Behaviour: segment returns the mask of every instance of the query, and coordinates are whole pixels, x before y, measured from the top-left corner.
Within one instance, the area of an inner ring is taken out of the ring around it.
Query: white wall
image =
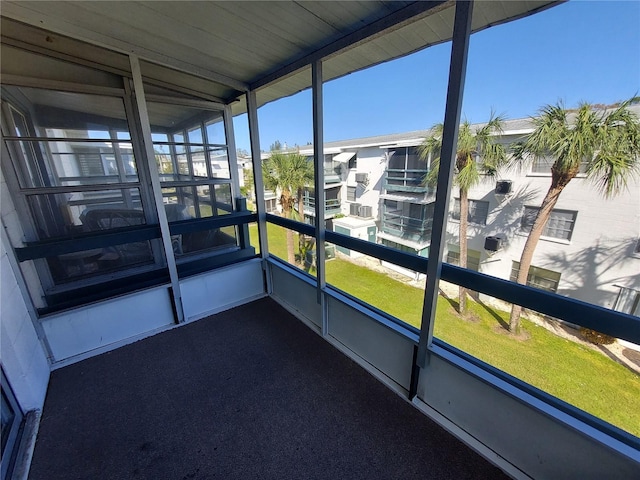
[[[50,367],[44,349],[37,335],[7,252],[12,250],[3,231],[0,250],[0,361],[18,402],[25,412],[34,409],[42,409],[49,379]],[[17,214],[6,194],[7,186],[3,179],[0,185],[2,193],[2,229],[11,222],[17,222]]]
[[[356,191],[356,203],[372,207],[372,214],[373,218],[378,219],[379,197],[383,187],[384,175],[386,164],[384,154],[384,150],[376,147],[358,149],[356,156],[357,158],[357,168],[349,171],[346,181],[347,186],[357,186]],[[346,186],[342,197],[342,211],[345,215],[349,215],[349,206],[351,202],[346,202]],[[356,173],[366,173],[368,176],[368,184],[366,185],[356,183]]]
[[[117,347],[129,340],[140,338],[160,329],[173,325],[174,319],[168,287],[159,287],[106,300],[43,318],[41,322],[52,351],[54,362],[61,362],[75,357],[84,358],[88,353],[97,354]]]
[[[532,264],[561,273],[558,293],[609,308],[613,307],[619,289],[614,284],[640,290],[640,255],[632,253],[640,235],[640,181],[630,182],[628,190],[613,199],[605,199],[587,178],[574,178],[563,191],[555,209],[578,211],[571,241],[542,238],[537,245]],[[520,228],[524,206],[539,206],[550,185],[551,176],[531,175],[509,171],[501,176],[513,180],[513,192],[509,197],[494,196],[495,181],[489,181],[473,189],[469,195],[469,199],[489,201],[489,213],[486,226],[469,225],[468,238],[468,247],[482,252],[480,272],[508,279],[511,273],[512,261],[519,261],[527,236]],[[504,237],[504,248],[490,256],[484,250],[484,238],[490,234]],[[459,222],[450,219],[447,228],[447,243],[458,244]],[[453,191],[452,202],[459,192]]]
[[[180,282],[182,298],[185,312],[185,319],[190,320],[196,320],[204,317],[262,297],[266,294],[264,283],[264,276],[260,259],[254,259],[211,271],[185,279]]]

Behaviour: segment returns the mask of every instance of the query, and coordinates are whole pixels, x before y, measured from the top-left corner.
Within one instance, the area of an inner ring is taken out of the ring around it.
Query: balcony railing
[[[340,167],[334,167],[330,168],[324,168],[324,180],[325,184],[333,183],[337,183],[341,182],[341,172]]]
[[[325,215],[335,215],[341,212],[341,203],[339,199],[326,199],[325,202]],[[315,198],[311,197],[305,197],[304,202],[304,206],[305,210],[315,211]]]
[[[396,191],[420,193],[424,193],[429,191],[429,187],[423,185],[424,176],[428,173],[427,170],[421,169],[387,169],[385,173],[384,188],[388,191]]]
[[[431,233],[432,225],[432,219],[418,219],[404,215],[400,212],[384,212],[382,220],[382,231],[386,233],[400,237],[408,240],[417,241],[428,239]]]

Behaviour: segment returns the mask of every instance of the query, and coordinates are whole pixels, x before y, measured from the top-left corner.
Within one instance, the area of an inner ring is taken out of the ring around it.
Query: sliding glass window
[[[61,296],[82,287],[161,268],[165,262],[155,233],[146,227],[158,223],[148,195],[143,188],[143,179],[148,175],[140,165],[130,130],[124,96],[111,96],[4,85],[2,92],[3,139],[9,156],[3,159],[3,172],[19,215],[26,247],[40,247],[40,253],[25,251],[23,259],[33,263],[40,279],[46,306],[54,305]],[[109,241],[94,241],[95,233],[123,233]],[[35,304],[42,306],[42,299],[37,299]]]
[[[189,231],[172,235],[173,251],[179,264],[238,247],[236,226],[213,227],[205,220],[231,214],[234,210],[231,177],[239,173],[230,171],[223,110],[219,110],[167,103],[153,100],[147,103],[151,128],[155,160],[159,172],[164,206],[169,224],[174,227],[185,222],[192,226]]]

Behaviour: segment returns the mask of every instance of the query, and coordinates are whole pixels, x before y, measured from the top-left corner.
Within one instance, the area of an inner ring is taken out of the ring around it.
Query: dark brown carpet
[[[34,455],[30,480],[78,479],[421,479],[498,479],[507,477],[388,389],[270,299],[263,299],[55,371],[52,375]]]

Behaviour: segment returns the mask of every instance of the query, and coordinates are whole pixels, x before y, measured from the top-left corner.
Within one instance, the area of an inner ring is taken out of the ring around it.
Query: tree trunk
[[[468,216],[468,192],[466,189],[460,188],[460,212],[459,235],[459,266],[463,268],[467,268],[467,251],[468,253],[467,242]],[[466,313],[467,295],[466,288],[462,286],[459,286],[459,305],[458,310],[461,316]]]
[[[291,194],[287,189],[283,189],[282,196],[281,194],[280,201],[283,209],[283,213],[285,217],[291,219],[292,215],[293,205],[294,200],[291,195]],[[291,265],[295,265],[294,238],[293,230],[287,229],[286,232],[287,256],[287,260]]]
[[[297,192],[298,212],[299,216],[299,220],[302,224],[305,222],[304,211],[304,198],[303,189],[299,188]],[[304,266],[305,258],[304,258],[306,247],[306,237],[303,233],[299,233],[298,243],[298,247],[300,259],[300,264]]]
[[[527,239],[521,257],[519,271],[516,281],[520,284],[526,285],[529,271],[535,250],[538,242],[562,191],[572,177],[560,181],[554,179],[542,203]],[[522,306],[513,303],[512,306],[509,323],[509,331],[514,334],[519,333],[520,321],[520,317],[522,310]]]
[[[286,238],[288,262],[292,265],[295,265],[294,238],[294,234],[292,230],[288,229],[286,231]]]

